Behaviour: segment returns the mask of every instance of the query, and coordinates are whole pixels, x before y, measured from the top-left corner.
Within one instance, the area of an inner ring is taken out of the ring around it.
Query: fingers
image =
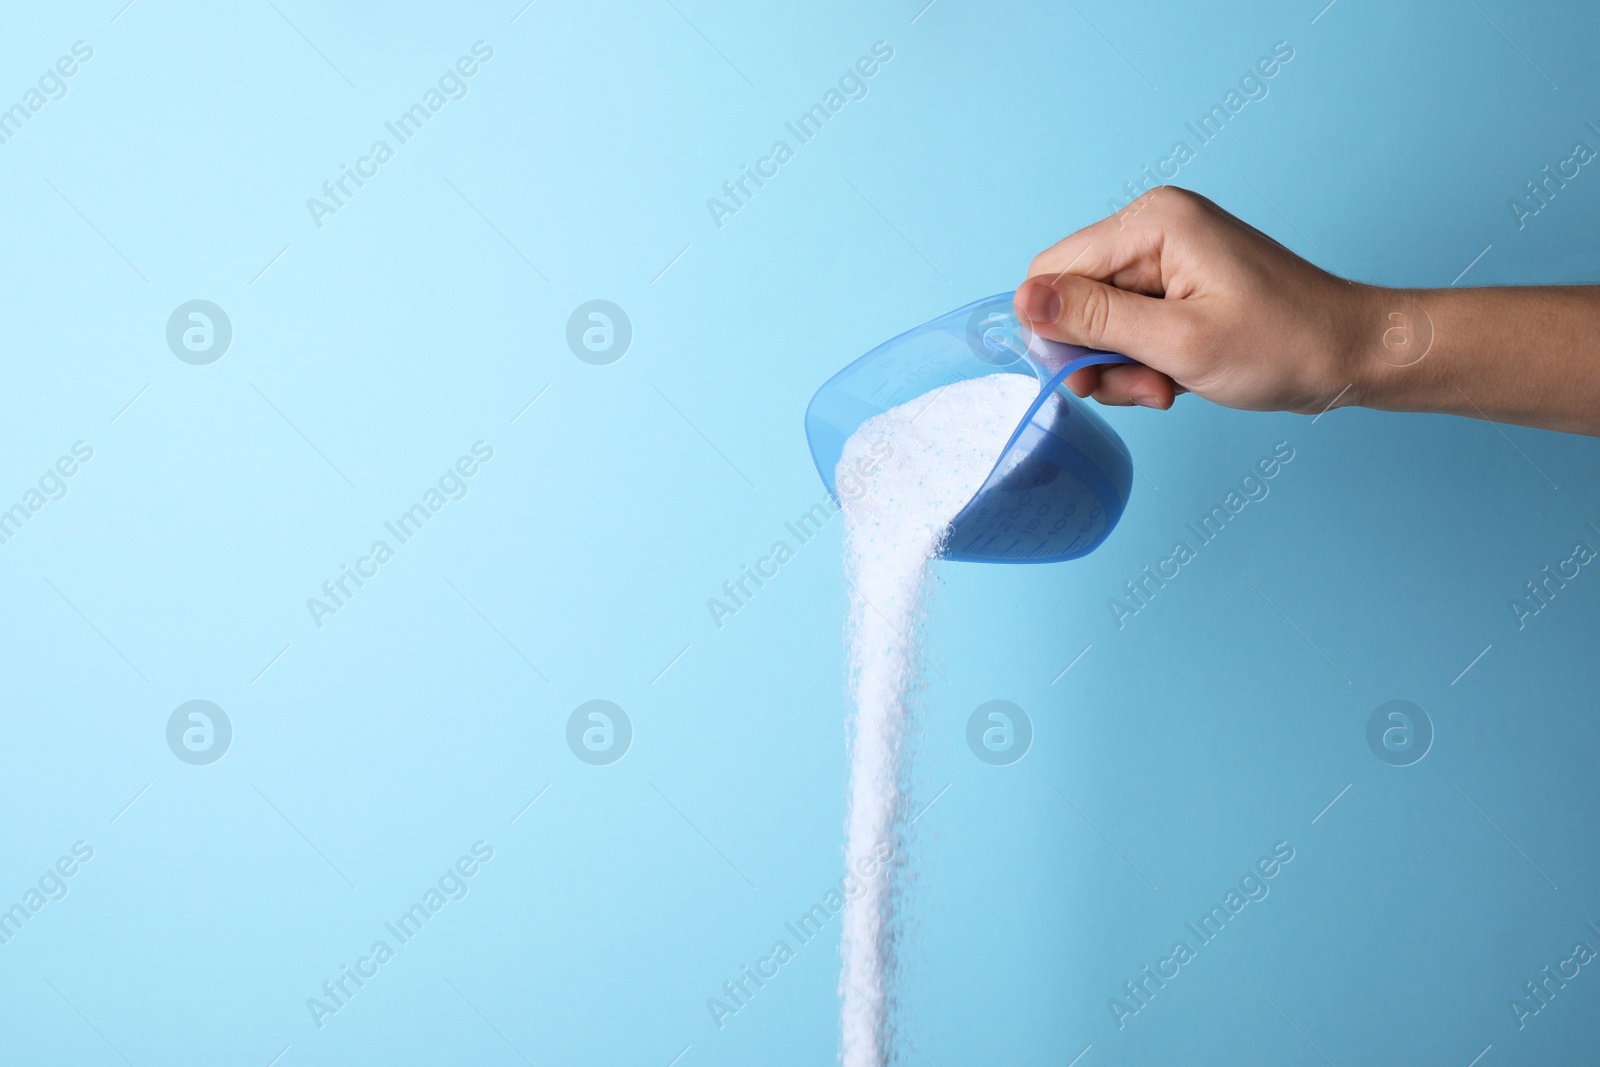
[[[1175,187],[1158,187],[1137,198],[1123,210],[1067,237],[1035,258],[1013,304],[1020,319],[1045,338],[1126,354],[1142,364],[1093,367],[1070,376],[1067,384],[1077,395],[1116,405],[1138,404],[1165,410],[1183,388],[1178,383],[1184,366],[1193,372],[1191,353],[1203,313],[1190,301],[1170,298],[1190,296],[1181,280],[1170,279],[1172,261],[1213,227],[1220,210],[1200,196]]]
[[[1100,366],[1092,366],[1080,370],[1070,375],[1065,379],[1065,383],[1074,394],[1081,398],[1087,398],[1096,392],[1100,384]]]
[[[1172,227],[1192,222],[1209,202],[1187,190],[1163,186],[1148,191],[1121,210],[1065,238],[1033,259],[1028,272],[1030,276],[1069,273],[1113,284],[1119,288],[1149,295],[1162,295],[1164,282],[1161,261],[1162,247]]]
[[[1184,301],[1148,297],[1073,274],[1030,277],[1017,291],[1013,305],[1020,319],[1045,338],[1097,349],[1119,352],[1158,370],[1170,369],[1189,327],[1191,312]]]
[[[1093,397],[1100,403],[1110,405],[1126,405],[1131,404],[1163,410],[1170,409],[1176,394],[1176,389],[1171,377],[1148,367],[1131,365],[1115,365],[1100,368],[1102,373]]]
[[[1137,405],[1163,410],[1170,408],[1177,394],[1183,391],[1166,375],[1147,367],[1130,365],[1088,367],[1067,377],[1066,384],[1080,398],[1093,397],[1096,401],[1109,406]]]
[[[1133,291],[1155,295],[1161,292],[1160,283],[1159,240],[1144,230],[1128,228],[1119,216],[1112,216],[1073,234],[1036,256],[1029,267],[1029,275],[1053,277],[1068,273],[1107,282]]]

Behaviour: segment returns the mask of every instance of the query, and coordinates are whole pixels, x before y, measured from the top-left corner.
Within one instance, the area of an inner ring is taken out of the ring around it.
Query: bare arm
[[[1383,410],[1442,412],[1591,435],[1600,436],[1600,286],[1554,286],[1437,290],[1390,290],[1371,288],[1362,294],[1373,309],[1395,308],[1382,316],[1391,326],[1371,345],[1369,362],[1352,391],[1352,403]],[[1407,306],[1414,309],[1406,320],[1407,339],[1394,329]]]

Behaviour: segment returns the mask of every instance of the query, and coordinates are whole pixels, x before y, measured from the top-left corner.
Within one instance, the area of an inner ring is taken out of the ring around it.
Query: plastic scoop
[[[950,312],[878,346],[829,379],[810,401],[804,421],[814,462],[829,493],[838,501],[835,472],[846,440],[870,418],[940,386],[997,373],[1032,375],[1041,391],[1017,427],[982,487],[953,519],[943,557],[965,562],[1046,563],[1082,557],[1103,542],[1124,511],[1131,486],[1131,460],[1115,431],[1063,384],[1069,374],[1092,365],[1135,362],[1128,356],[1061,343],[1038,336],[1019,322],[1012,310],[1012,293],[1001,293]]]

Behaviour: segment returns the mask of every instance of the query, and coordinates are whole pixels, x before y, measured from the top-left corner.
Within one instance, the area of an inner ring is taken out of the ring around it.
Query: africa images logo
[[[968,719],[966,734],[967,746],[979,760],[993,766],[1008,766],[1021,760],[1030,748],[1033,738],[1032,721],[1021,707],[1012,702],[1004,700],[991,700],[977,707]]]
[[[223,309],[209,300],[195,299],[180,305],[171,313],[166,328],[166,339],[171,352],[181,360],[195,366],[209,365],[221,359],[230,346],[233,335],[231,321]]]
[[[222,758],[230,747],[233,734],[231,721],[223,709],[211,701],[197,699],[186,702],[173,711],[166,724],[166,738],[169,749],[183,762],[196,766],[208,765]]]
[[[609,700],[595,699],[579,705],[569,717],[566,728],[566,739],[569,748],[578,759],[593,766],[605,766],[615,763],[625,755],[631,745],[633,730],[631,720],[621,707]]]
[[[1434,730],[1431,719],[1424,709],[1414,703],[1404,700],[1391,700],[1381,705],[1372,712],[1367,722],[1366,735],[1369,748],[1378,759],[1392,766],[1403,767],[1417,763],[1427,755],[1433,742]]]

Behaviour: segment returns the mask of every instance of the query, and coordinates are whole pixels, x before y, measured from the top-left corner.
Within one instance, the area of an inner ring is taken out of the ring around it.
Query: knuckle
[[[1112,312],[1111,294],[1101,285],[1090,285],[1085,287],[1072,309],[1073,321],[1083,339],[1097,345],[1107,334]]]
[[[1115,213],[1113,217],[1117,220],[1118,228],[1123,230],[1136,220],[1147,213],[1161,202],[1160,194],[1164,187],[1156,187],[1141,194]]]
[[[1172,222],[1189,222],[1198,218],[1203,210],[1203,199],[1192,191],[1176,186],[1164,186],[1151,190],[1149,196],[1159,194],[1159,206],[1164,217]]]
[[[1146,208],[1166,201],[1168,193],[1176,187],[1161,185],[1147,190],[1136,198],[1132,203],[1136,205],[1141,205]]]

